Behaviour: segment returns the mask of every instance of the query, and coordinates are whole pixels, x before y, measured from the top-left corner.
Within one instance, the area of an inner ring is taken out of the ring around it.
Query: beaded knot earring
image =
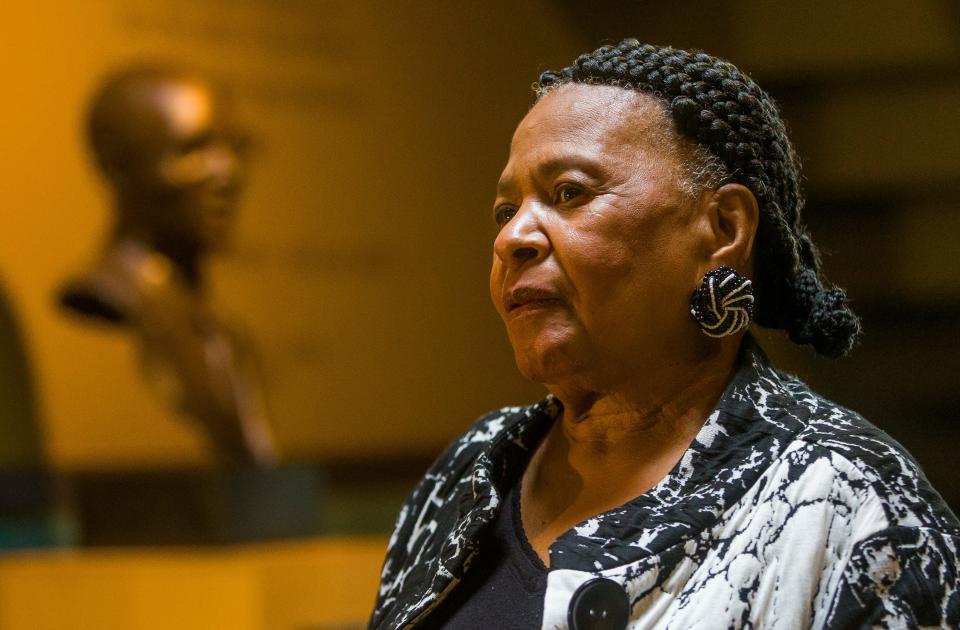
[[[739,332],[748,326],[752,317],[754,298],[751,280],[729,267],[721,266],[705,273],[700,285],[693,293],[691,300],[691,313],[700,326],[703,333],[709,336],[718,338]]]

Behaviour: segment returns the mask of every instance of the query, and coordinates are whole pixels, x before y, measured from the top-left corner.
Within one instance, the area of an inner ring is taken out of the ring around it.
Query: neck
[[[735,372],[741,341],[741,336],[717,341],[712,340],[685,353],[675,351],[661,361],[651,363],[651,368],[629,370],[629,375],[625,377],[568,383],[548,386],[564,406],[562,427],[573,447],[578,444],[607,449],[621,446],[629,450],[637,440],[644,442],[644,451],[661,443],[666,447],[675,442],[689,443],[707,418]]]
[[[116,225],[110,237],[111,245],[115,246],[125,243],[134,243],[146,250],[153,253],[162,255],[169,260],[178,275],[185,281],[187,285],[196,290],[202,290],[204,283],[200,252],[195,249],[173,239],[166,239],[138,225],[120,220]]]
[[[676,465],[706,420],[734,373],[740,342],[740,337],[702,345],[713,349],[684,359],[681,352],[672,352],[669,361],[650,362],[647,369],[633,371],[633,377],[590,388],[579,385],[550,386],[551,391],[565,404],[563,414],[533,454],[524,475],[521,495],[523,524],[532,545],[545,562],[549,561],[548,547],[556,538],[578,522],[627,502],[649,491]]]

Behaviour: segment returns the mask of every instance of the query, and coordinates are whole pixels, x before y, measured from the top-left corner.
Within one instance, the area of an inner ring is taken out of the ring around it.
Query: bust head
[[[230,228],[243,178],[243,133],[234,125],[228,101],[206,81],[180,68],[142,65],[123,69],[107,78],[94,96],[87,121],[88,137],[97,165],[116,195],[118,230],[142,240],[174,258],[193,258],[221,246]]]

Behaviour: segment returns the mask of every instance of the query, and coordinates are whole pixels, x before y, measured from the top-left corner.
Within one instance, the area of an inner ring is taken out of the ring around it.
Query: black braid
[[[548,71],[541,74],[537,88],[541,94],[569,82],[621,86],[646,92],[665,101],[678,132],[721,160],[728,181],[743,184],[751,190],[759,203],[760,218],[757,236],[755,290],[756,296],[755,321],[762,326],[786,330],[794,343],[810,344],[822,355],[837,357],[847,354],[855,344],[860,331],[860,321],[847,305],[844,290],[829,286],[822,275],[819,254],[800,218],[804,200],[800,187],[800,166],[774,101],[756,83],[730,63],[703,53],[644,44],[630,38],[615,46],[605,46],[577,58],[573,65],[558,72]]]

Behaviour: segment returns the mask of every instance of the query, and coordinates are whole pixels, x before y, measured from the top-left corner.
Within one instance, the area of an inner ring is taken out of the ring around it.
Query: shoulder
[[[474,477],[483,477],[475,481],[488,485],[491,466],[489,461],[508,446],[528,447],[524,442],[529,436],[531,424],[550,416],[552,407],[556,404],[551,396],[533,405],[503,407],[489,412],[481,416],[465,431],[451,442],[447,446],[431,465],[404,504],[404,511],[422,515],[426,512],[443,512],[458,493],[476,493]]]
[[[837,590],[824,617],[824,626],[831,628],[864,627],[957,627],[960,622],[960,580],[958,574],[960,539],[956,530],[946,531],[925,527],[911,527],[897,526],[878,531],[855,546],[845,566]]]
[[[524,419],[544,403],[540,402],[532,405],[503,407],[484,414],[474,421],[469,428],[448,444],[428,470],[427,476],[463,471],[473,463],[479,453],[501,441],[517,434]]]
[[[424,501],[427,494],[436,495],[441,490],[448,491],[473,473],[474,466],[481,455],[495,450],[505,442],[523,446],[531,420],[548,415],[543,412],[556,403],[549,397],[533,405],[504,407],[486,413],[473,422],[471,426],[449,444],[431,465],[406,502],[405,507],[414,508]]]
[[[765,523],[771,506],[793,523],[794,538],[781,534],[781,541],[792,549],[805,542],[826,552],[821,570],[821,591],[813,605],[818,627],[913,627],[920,625],[955,627],[960,621],[960,585],[957,574],[960,524],[926,478],[917,462],[896,440],[857,413],[818,394],[799,379],[761,364],[736,390],[729,408],[750,427],[746,431],[756,437],[747,455],[770,464],[761,484],[757,484],[758,499],[771,504],[760,511],[756,499],[746,506]],[[760,447],[770,454],[771,460],[764,460]]]
[[[402,506],[388,545],[372,626],[376,627],[386,618],[410,613],[415,608],[437,599],[444,587],[439,582],[450,579],[461,570],[474,530],[488,520],[497,504],[493,475],[511,461],[509,454],[528,448],[524,440],[534,440],[533,434],[551,419],[556,403],[550,397],[533,405],[501,408],[482,415],[462,434],[453,440],[429,468]]]
[[[919,465],[909,452],[892,437],[857,413],[833,402],[818,394],[799,379],[790,375],[780,374],[783,387],[793,407],[787,412],[804,420],[794,439],[804,444],[808,450],[829,458],[834,475],[848,481],[853,477],[859,477],[882,507],[890,526],[916,526],[953,531],[960,524],[937,492],[930,484]]]
[[[419,532],[406,532],[404,526],[412,521],[421,522],[427,519],[436,522],[458,517],[460,508],[458,498],[462,495],[472,495],[476,464],[481,455],[516,432],[523,420],[535,405],[524,407],[505,407],[486,413],[479,418],[463,433],[452,441],[434,461],[403,504],[393,537],[410,545]]]
[[[71,278],[60,287],[57,294],[58,303],[63,308],[78,315],[102,320],[109,323],[123,323],[129,319],[132,308],[131,301],[127,296],[128,292],[123,291],[117,282],[99,273],[88,273]]]

